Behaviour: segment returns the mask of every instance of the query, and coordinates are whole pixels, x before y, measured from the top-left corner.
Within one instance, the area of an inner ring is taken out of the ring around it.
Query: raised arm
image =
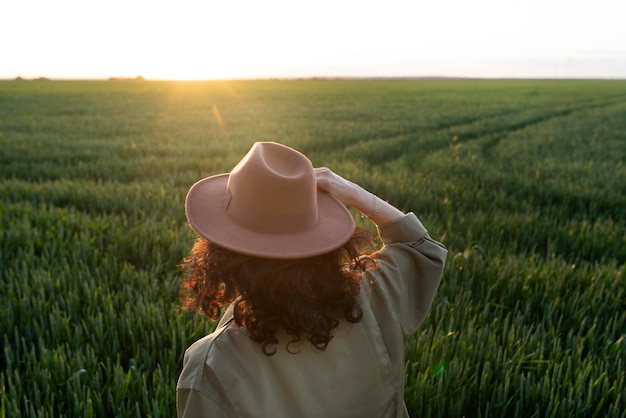
[[[405,215],[402,211],[358,185],[338,175],[328,168],[324,167],[315,169],[317,180],[317,188],[333,196],[346,205],[353,207],[374,222],[378,227],[398,219]]]

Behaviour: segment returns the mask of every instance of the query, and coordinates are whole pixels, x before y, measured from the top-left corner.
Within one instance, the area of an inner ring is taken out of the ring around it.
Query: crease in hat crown
[[[318,222],[316,181],[313,166],[307,157],[292,149],[276,143],[268,142],[255,143],[245,157],[234,168],[229,175],[225,203],[225,210],[228,216],[245,226],[262,231],[287,232],[295,232],[313,227]]]
[[[190,227],[202,237],[215,244],[236,252],[261,257],[287,259],[310,257],[332,251],[347,242],[354,232],[354,220],[350,212],[338,199],[317,189],[317,181],[312,163],[305,155],[287,146],[273,142],[256,142],[231,172],[204,178],[192,185],[185,200],[185,211]]]

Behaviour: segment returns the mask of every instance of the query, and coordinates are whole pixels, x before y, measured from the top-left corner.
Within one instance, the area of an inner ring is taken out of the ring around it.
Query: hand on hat
[[[349,181],[338,175],[328,168],[324,167],[319,168],[315,168],[315,173],[317,181],[317,187],[318,189],[327,193],[336,198],[346,205],[353,205],[356,195],[363,189],[355,183]]]
[[[315,168],[315,173],[317,181],[317,188],[327,193],[336,198],[344,204],[353,207],[369,218],[377,225],[382,225],[402,217],[404,213],[387,202],[383,200],[356,184],[344,178],[325,167]]]

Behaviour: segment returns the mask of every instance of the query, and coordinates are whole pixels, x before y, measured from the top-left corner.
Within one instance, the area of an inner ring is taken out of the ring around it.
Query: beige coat
[[[362,320],[354,325],[343,321],[325,351],[315,350],[307,340],[289,348],[298,354],[289,353],[284,345],[292,338],[279,334],[276,355],[264,356],[259,345],[251,340],[233,321],[232,305],[226,312],[214,332],[193,344],[185,353],[182,372],[177,385],[177,408],[179,417],[288,417],[408,417],[404,403],[404,343],[422,323],[431,305],[439,284],[447,252],[443,246],[430,238],[426,230],[414,214],[408,214],[399,220],[380,227],[379,233],[386,246],[377,253],[378,268],[370,270],[363,276],[359,303],[363,311]]]

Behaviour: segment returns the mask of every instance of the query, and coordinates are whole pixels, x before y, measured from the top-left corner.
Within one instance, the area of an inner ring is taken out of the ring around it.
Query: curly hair
[[[182,309],[202,311],[213,320],[219,319],[225,306],[236,300],[234,307],[234,320],[237,325],[246,327],[250,338],[261,345],[262,350],[267,356],[276,353],[277,331],[281,326],[293,339],[286,346],[300,340],[303,333],[316,349],[324,350],[333,337],[332,333],[342,317],[354,324],[362,318],[362,310],[357,301],[362,273],[375,262],[363,253],[375,248],[372,235],[364,229],[358,229],[348,242],[336,250],[314,257],[290,260],[262,258],[240,254],[213,244],[203,238],[198,238],[182,266],[186,271],[186,276],[181,286]]]

